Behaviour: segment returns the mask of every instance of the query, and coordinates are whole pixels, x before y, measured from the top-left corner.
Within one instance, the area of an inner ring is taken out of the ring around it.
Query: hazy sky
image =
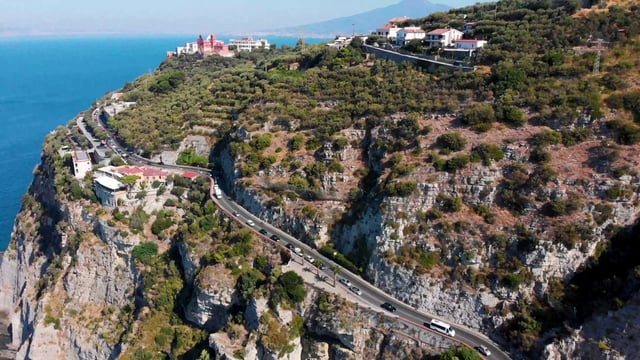
[[[0,35],[109,33],[128,34],[186,34],[214,32],[219,33],[248,33],[263,30],[305,24],[353,14],[397,3],[401,0],[326,0],[316,1],[294,0],[176,0],[170,1],[154,0],[0,0]],[[434,0],[430,2],[455,6],[461,3],[474,3],[467,0]]]

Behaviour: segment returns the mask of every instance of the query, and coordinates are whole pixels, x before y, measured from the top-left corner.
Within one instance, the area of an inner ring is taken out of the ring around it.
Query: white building
[[[406,27],[399,30],[397,34],[396,41],[396,45],[402,46],[408,43],[413,40],[420,40],[424,39],[426,35],[425,31],[418,27]]]
[[[487,40],[464,39],[460,39],[455,42],[454,48],[444,48],[445,53],[447,58],[452,58],[462,60],[472,57],[474,53],[487,44]]]
[[[72,158],[74,174],[75,178],[84,178],[88,172],[92,171],[92,163],[90,158],[86,151],[74,151],[72,154]]]
[[[376,30],[373,34],[377,36],[384,37],[388,39],[396,39],[398,32],[403,28],[400,28],[394,25],[388,24],[381,27],[376,29]]]
[[[268,40],[264,39],[243,38],[241,39],[232,39],[229,44],[236,47],[237,51],[251,51],[254,49],[264,48],[265,49],[269,49],[270,47]]]
[[[483,47],[487,44],[486,40],[464,39],[460,39],[455,41],[455,49],[475,50]]]
[[[462,32],[455,29],[436,29],[426,33],[426,41],[429,47],[445,47],[452,46],[455,41],[461,39],[463,35]]]
[[[113,178],[102,176],[94,179],[94,184],[96,195],[103,205],[109,207],[116,207],[119,199],[126,199],[126,187],[119,181]]]

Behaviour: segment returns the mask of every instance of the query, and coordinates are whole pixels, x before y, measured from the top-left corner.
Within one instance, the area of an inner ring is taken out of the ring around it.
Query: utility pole
[[[596,57],[594,61],[593,68],[593,73],[598,73],[600,68],[601,55],[601,51],[599,49],[596,53]]]
[[[355,36],[355,23],[352,23],[352,36]]]

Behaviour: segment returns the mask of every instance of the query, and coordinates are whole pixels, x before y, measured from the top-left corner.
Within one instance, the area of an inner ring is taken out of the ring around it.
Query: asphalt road
[[[479,345],[485,345],[491,352],[490,359],[510,359],[509,355],[481,333],[465,327],[437,317],[433,315],[421,312],[387,294],[358,276],[339,266],[340,270],[337,278],[345,278],[362,291],[361,298],[375,308],[386,302],[393,304],[398,311],[388,314],[410,325],[420,327],[469,347],[475,347]],[[264,228],[268,233],[267,237],[273,234],[278,235],[282,241],[277,244],[283,247],[287,244],[291,244],[302,249],[304,255],[309,255],[327,265],[327,269],[323,273],[332,281],[334,275],[331,269],[338,265],[306,244],[283,231],[261,220],[233,201],[224,192],[220,198],[214,197],[212,188],[211,197],[218,206],[232,216],[236,216],[246,227],[253,228],[256,232]],[[126,150],[114,137],[110,144],[113,150],[122,156],[126,154],[130,163],[146,164],[171,169],[195,170],[210,177],[208,172],[203,169],[177,165],[158,164],[148,159],[133,154],[129,154]],[[450,324],[456,330],[456,335],[452,338],[429,329],[424,323],[428,323],[433,319],[438,319]],[[104,126],[98,116],[98,108],[92,114],[94,120]],[[247,223],[251,219],[255,225],[250,227]],[[336,286],[345,286],[338,282]],[[89,140],[93,142],[92,137],[88,136]]]
[[[424,324],[436,319],[449,323],[456,331],[455,337],[450,339],[470,347],[484,345],[492,352],[490,359],[510,359],[510,357],[495,344],[485,336],[475,331],[440,318],[419,311],[385,293],[360,277],[341,267],[337,279],[343,278],[347,279],[355,286],[362,290],[361,298],[370,304],[374,308],[379,307],[383,302],[388,302],[394,305],[398,311],[392,313],[401,321],[430,330]],[[332,270],[337,264],[322,255],[317,251],[306,244],[275,227],[263,221],[246,210],[223,193],[221,198],[212,197],[221,208],[231,214],[238,214],[239,221],[249,227],[246,220],[252,220],[255,224],[252,228],[257,231],[264,228],[268,233],[267,237],[274,233],[281,238],[280,246],[291,244],[302,249],[304,255],[311,255],[314,259],[322,261],[328,266],[324,273],[332,282],[333,274]],[[338,282],[336,286],[346,286]],[[448,337],[440,333],[431,331],[445,337]]]

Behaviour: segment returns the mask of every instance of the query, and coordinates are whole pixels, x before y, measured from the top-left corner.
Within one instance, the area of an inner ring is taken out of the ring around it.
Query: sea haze
[[[195,41],[195,36],[184,36],[140,37],[81,37],[53,38],[0,38],[0,240],[0,251],[7,248],[15,217],[20,207],[20,201],[32,179],[32,171],[39,161],[42,144],[46,134],[60,125],[65,124],[107,92],[117,89],[146,72],[152,72],[166,56],[166,52],[188,41]],[[289,37],[266,37],[269,41],[278,45],[295,45],[297,39]],[[310,43],[319,42],[323,39],[306,39]],[[219,37],[226,42],[234,36]]]

